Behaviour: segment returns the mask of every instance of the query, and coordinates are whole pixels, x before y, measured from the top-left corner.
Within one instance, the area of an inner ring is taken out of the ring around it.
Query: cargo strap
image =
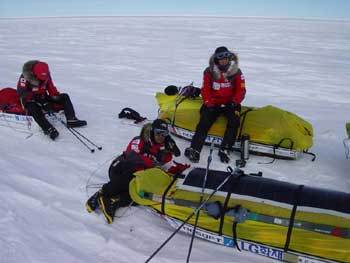
[[[295,190],[294,195],[294,202],[293,207],[289,221],[289,223],[287,235],[285,244],[284,249],[285,252],[288,251],[289,246],[293,228],[294,224],[295,216],[298,204],[299,204],[300,195],[304,186],[305,185],[299,185],[297,189]]]
[[[248,109],[241,114],[240,113],[240,118],[242,118],[242,120],[240,124],[240,130],[239,128],[238,138],[241,138],[242,134],[242,132],[246,118],[247,114],[251,111],[253,111],[253,109],[249,108]]]
[[[175,102],[174,112],[173,117],[171,121],[171,125],[174,126],[175,126],[175,124],[176,112],[179,105],[186,99],[188,98],[186,97],[184,97],[180,95],[177,95]]]
[[[178,176],[180,175],[177,174],[173,175],[173,179],[172,180],[165,190],[162,196],[161,211],[162,214],[165,215],[165,209],[166,197],[170,189],[174,183],[178,178]]]
[[[236,187],[239,183],[240,179],[244,176],[246,176],[243,171],[240,171],[240,173],[232,182],[232,186],[228,192],[226,196],[223,209],[223,213],[221,214],[219,230],[219,235],[222,235],[222,231],[223,227],[225,213],[227,210],[228,202],[229,200],[234,187]],[[237,226],[238,222],[235,220],[234,219],[232,227],[233,237],[234,244],[238,251],[242,251],[241,250],[238,245],[237,238]]]

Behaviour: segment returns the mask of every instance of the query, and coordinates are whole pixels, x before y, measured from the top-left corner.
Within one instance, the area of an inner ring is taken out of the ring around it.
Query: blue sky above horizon
[[[176,15],[241,16],[284,17],[342,19],[350,19],[350,1],[346,0],[216,0],[178,0],[174,1],[160,0],[87,0],[62,0],[58,1],[40,0],[2,0],[0,3],[0,17],[27,17],[50,16],[107,16],[130,15]]]

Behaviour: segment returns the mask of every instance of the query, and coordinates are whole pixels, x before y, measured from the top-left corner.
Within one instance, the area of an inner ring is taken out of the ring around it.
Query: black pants
[[[45,117],[43,110],[46,110],[42,107],[45,103],[62,105],[64,110],[65,114],[67,120],[75,118],[75,112],[72,103],[68,94],[63,93],[58,96],[52,97],[48,97],[44,99],[41,99],[37,101],[32,101],[25,103],[25,108],[43,130],[46,131],[52,126]]]
[[[191,147],[196,150],[200,152],[202,148],[209,130],[212,125],[220,115],[224,115],[227,119],[227,125],[223,140],[220,148],[225,149],[231,149],[235,141],[237,134],[238,129],[240,125],[240,120],[239,116],[235,115],[235,108],[230,106],[220,107],[207,107],[203,105],[200,111],[200,120],[196,128],[196,130],[191,142]]]
[[[134,178],[133,174],[136,170],[135,169],[135,163],[132,161],[121,158],[123,157],[119,157],[114,160],[109,168],[109,177],[110,181],[102,186],[102,191],[104,196],[110,198],[115,197],[119,197],[120,206],[126,206],[130,204],[131,200],[129,193],[129,183]]]

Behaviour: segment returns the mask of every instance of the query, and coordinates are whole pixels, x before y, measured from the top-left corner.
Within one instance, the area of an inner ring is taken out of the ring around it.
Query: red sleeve
[[[238,74],[234,77],[233,81],[233,85],[235,90],[233,98],[233,102],[236,104],[241,104],[241,103],[245,97],[246,92],[245,83],[245,79],[243,73],[240,72],[240,74]]]
[[[150,158],[148,154],[144,153],[143,152],[144,141],[139,137],[134,137],[128,145],[126,151],[127,152],[133,151],[136,152],[143,161],[144,165],[146,168],[150,168],[154,166],[153,165],[154,162],[152,158]]]
[[[171,161],[172,159],[172,154],[169,152],[167,152],[167,153],[164,157],[162,161],[163,164],[165,164]]]
[[[58,96],[59,94],[59,93],[53,82],[51,78],[51,77],[50,75],[48,81],[47,85],[47,89],[50,96]]]
[[[203,84],[201,90],[201,94],[203,101],[204,105],[213,104],[211,93],[212,87],[212,77],[208,69],[204,71],[203,80]]]

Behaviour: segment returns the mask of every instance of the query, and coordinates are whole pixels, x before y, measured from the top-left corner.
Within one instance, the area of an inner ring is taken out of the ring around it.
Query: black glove
[[[232,102],[232,103],[225,104],[225,108],[230,111],[235,112],[236,116],[237,114],[239,115],[241,110],[241,106],[240,104],[236,104]]]
[[[165,149],[170,152],[174,154],[175,157],[177,157],[181,155],[181,151],[180,150],[177,146],[174,140],[168,135],[165,139]]]

